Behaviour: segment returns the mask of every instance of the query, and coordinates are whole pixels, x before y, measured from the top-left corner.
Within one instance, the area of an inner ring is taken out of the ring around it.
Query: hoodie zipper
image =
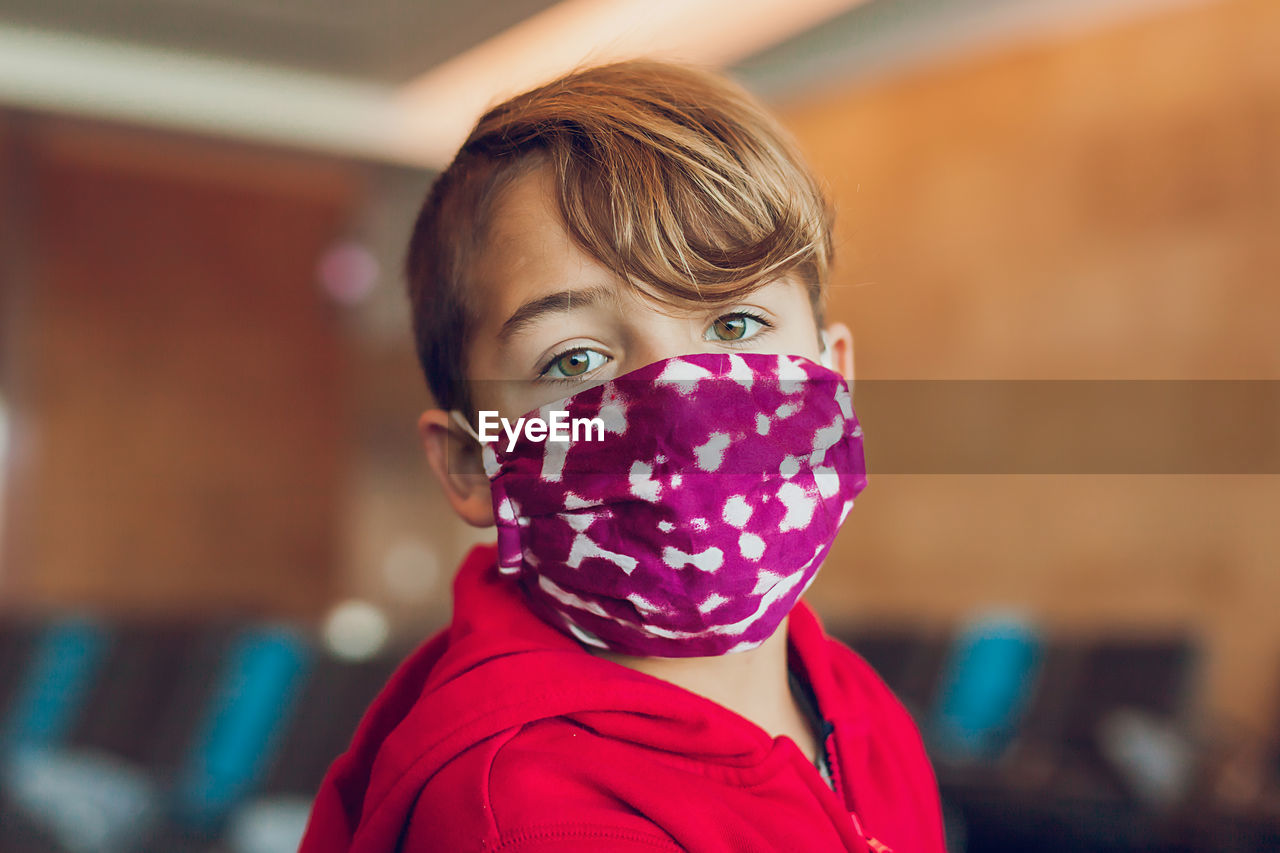
[[[834,726],[825,719],[821,719],[821,729],[819,743],[822,765],[819,769],[825,772],[824,780],[833,791],[839,796],[840,794],[839,787],[836,782],[832,752],[830,748],[830,740],[834,732]]]
[[[793,671],[788,670],[793,689],[811,723],[817,722],[819,729],[819,765],[810,760],[810,764],[822,779],[825,786],[833,792],[842,805],[847,802],[843,790],[843,781],[840,775],[834,758],[835,752],[833,748],[834,726],[819,710],[812,689]],[[865,849],[878,853],[893,853],[893,851],[879,842],[866,836],[856,811],[847,811],[858,838],[866,845]]]
[[[817,699],[812,687],[793,670],[789,668],[788,672],[790,685],[811,723],[818,722],[820,730],[820,763],[825,766],[826,775],[823,774],[823,767],[810,762],[827,787],[833,792],[843,805],[851,799],[845,796],[844,783],[836,764],[833,745],[835,728],[833,723],[822,714],[817,704]],[[893,853],[892,849],[866,834],[856,811],[849,809],[848,814],[857,835],[872,853]]]
[[[822,719],[822,737],[821,746],[823,757],[833,782],[834,792],[843,804],[848,801],[843,792],[843,781],[836,766],[832,744],[834,736],[834,725],[825,719]],[[872,853],[894,853],[890,847],[867,835],[855,809],[847,812],[858,836]]]

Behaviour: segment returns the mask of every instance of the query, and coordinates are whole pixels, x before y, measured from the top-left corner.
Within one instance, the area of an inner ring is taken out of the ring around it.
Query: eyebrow
[[[613,289],[600,285],[586,288],[560,291],[527,301],[517,308],[502,325],[499,334],[504,336],[518,333],[530,325],[536,320],[547,314],[564,313],[581,308],[590,307],[615,296]]]

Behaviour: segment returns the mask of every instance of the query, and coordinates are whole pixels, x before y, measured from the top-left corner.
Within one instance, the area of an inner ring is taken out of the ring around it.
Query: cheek
[[[537,404],[523,405],[528,399],[528,382],[511,378],[511,363],[505,363],[499,356],[495,347],[487,349],[475,347],[468,354],[467,386],[471,405],[477,411],[497,411],[501,417],[514,418],[524,414]]]
[[[492,380],[472,380],[472,402],[477,411],[496,411],[499,417],[506,418],[512,422],[546,404],[566,397],[571,391],[543,385],[535,385],[523,380]]]
[[[479,380],[472,383],[473,391],[473,404],[478,411],[496,411],[498,416],[513,420],[534,408],[537,404],[527,405],[527,394],[523,395],[513,388],[514,382],[499,380]]]
[[[470,405],[476,412],[485,411],[496,411],[505,416],[509,416],[511,403],[509,399],[511,382],[487,377],[481,370],[477,370],[466,380]]]
[[[800,356],[819,362],[821,355],[821,337],[807,288],[797,283],[793,283],[784,292],[776,294],[779,298],[773,305],[765,304],[780,321],[778,328],[761,350],[774,354]]]
[[[512,393],[503,400],[512,418],[527,414],[550,403],[562,401],[604,383],[609,380],[603,377],[596,380],[586,380],[558,385],[521,383],[521,387],[511,389]]]
[[[778,330],[761,350],[773,354],[799,356],[818,362],[821,355],[819,332],[811,320],[807,322],[790,323],[784,328]]]

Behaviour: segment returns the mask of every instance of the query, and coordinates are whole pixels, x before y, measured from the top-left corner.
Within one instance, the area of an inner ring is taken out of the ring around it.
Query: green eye
[[[754,336],[766,325],[762,320],[746,313],[732,313],[723,315],[715,320],[704,337],[708,340],[716,340],[728,342],[742,341]]]
[[[553,358],[541,375],[554,379],[565,378],[574,378],[584,375],[604,364],[607,359],[603,354],[591,349],[579,348],[564,353]]]

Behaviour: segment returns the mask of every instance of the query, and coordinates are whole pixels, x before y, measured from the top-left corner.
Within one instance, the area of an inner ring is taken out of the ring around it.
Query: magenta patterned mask
[[[756,353],[687,355],[660,361],[545,406],[527,416],[550,421],[552,412],[565,411],[569,420],[597,418],[604,424],[570,442],[535,441],[526,435],[484,444],[482,456],[491,484],[498,534],[499,571],[517,578],[533,610],[548,623],[589,645],[631,655],[667,657],[711,656],[751,649],[770,637],[811,582],[866,480],[862,436],[843,377],[805,358]]]

